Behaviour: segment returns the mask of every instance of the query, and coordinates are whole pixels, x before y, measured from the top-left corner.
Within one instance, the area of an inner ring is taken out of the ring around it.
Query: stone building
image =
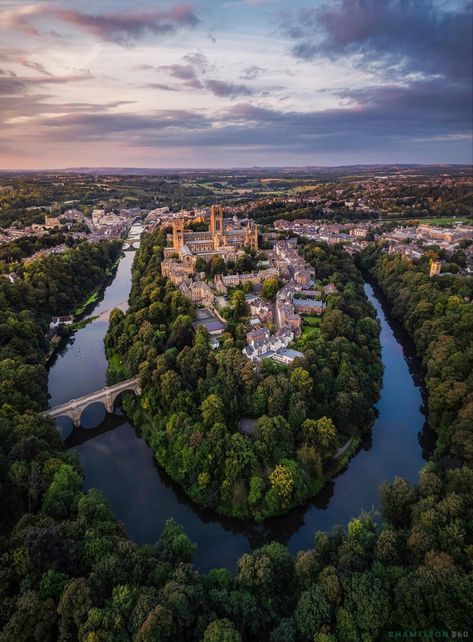
[[[223,208],[219,206],[211,206],[209,231],[203,232],[196,232],[186,229],[185,219],[181,217],[172,223],[172,247],[164,249],[166,259],[173,254],[177,254],[181,259],[184,252],[189,252],[192,256],[201,257],[208,261],[215,255],[219,255],[226,260],[235,259],[246,246],[254,250],[258,250],[258,226],[249,220],[245,225],[236,225],[230,221],[226,221],[223,217]]]

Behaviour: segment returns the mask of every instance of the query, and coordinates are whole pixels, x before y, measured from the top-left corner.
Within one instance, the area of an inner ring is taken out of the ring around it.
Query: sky
[[[36,169],[75,167],[224,167],[334,165],[385,163],[472,163],[472,2],[463,0],[193,0],[186,3],[155,0],[52,0],[48,2],[0,0],[0,169]]]

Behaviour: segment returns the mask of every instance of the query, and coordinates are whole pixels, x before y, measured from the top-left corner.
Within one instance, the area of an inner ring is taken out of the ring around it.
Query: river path
[[[194,563],[203,573],[214,567],[226,567],[233,571],[240,555],[274,539],[286,544],[292,553],[312,546],[316,530],[329,530],[336,525],[344,525],[361,511],[379,507],[379,485],[384,481],[392,481],[397,474],[415,483],[432,446],[432,434],[426,425],[420,365],[414,354],[412,344],[400,326],[390,316],[382,296],[373,285],[365,283],[365,292],[375,307],[381,324],[381,338],[384,375],[380,399],[377,405],[378,415],[372,430],[364,440],[362,447],[343,472],[325,486],[317,497],[283,517],[269,520],[260,525],[218,516],[213,511],[200,509],[191,502],[177,485],[155,463],[151,449],[118,407],[113,415],[107,415],[102,404],[94,404],[83,412],[81,429],[72,429],[72,422],[66,418],[59,419],[58,424],[67,446],[78,454],[85,476],[84,487],[102,490],[117,519],[122,522],[130,538],[139,543],[154,543],[159,537],[167,518],[174,517],[198,547]],[[126,251],[121,260],[115,276],[89,315],[95,319],[71,336],[52,360],[49,375],[50,405],[56,405],[106,386],[106,362],[103,341],[108,325],[108,313],[114,306],[126,310],[131,281],[131,268],[135,251]]]

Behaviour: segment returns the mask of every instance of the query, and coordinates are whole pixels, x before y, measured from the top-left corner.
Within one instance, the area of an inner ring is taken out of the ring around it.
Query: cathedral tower
[[[180,248],[184,245],[184,220],[181,216],[178,220],[173,222],[172,225],[173,243],[173,247],[176,252],[179,252]]]

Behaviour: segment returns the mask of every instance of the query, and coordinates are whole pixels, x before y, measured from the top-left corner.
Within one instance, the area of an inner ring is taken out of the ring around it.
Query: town
[[[341,170],[294,176],[276,172],[165,176],[69,175],[0,176],[0,289],[2,293],[2,412],[9,422],[13,408],[19,408],[20,433],[53,430],[54,438],[79,455],[87,483],[103,492],[116,492],[114,510],[126,529],[149,528],[151,544],[162,532],[173,541],[189,541],[169,517],[176,514],[215,566],[240,564],[280,545],[279,520],[284,520],[290,537],[313,538],[313,524],[327,518],[332,525],[352,514],[345,543],[376,527],[367,512],[373,501],[373,488],[381,487],[385,515],[397,515],[397,501],[412,492],[403,479],[386,486],[386,469],[414,478],[430,456],[429,485],[441,469],[429,453],[431,439],[438,440],[441,465],[456,473],[469,456],[471,321],[473,294],[473,181],[464,168],[448,167],[410,170],[393,168],[356,169],[356,178]],[[73,474],[68,451],[56,451],[48,476],[61,497]],[[260,539],[262,521],[266,546],[247,555],[247,528]],[[48,499],[51,511],[65,515],[64,501]],[[8,479],[23,479],[23,459]],[[420,556],[424,555],[423,540],[410,536]],[[444,429],[453,434],[451,447],[442,443]],[[40,591],[47,590],[50,573],[43,572]],[[427,404],[418,382],[426,375]],[[324,499],[336,483],[336,501]],[[233,529],[219,528],[231,516]],[[211,534],[211,547],[202,538],[202,532]],[[392,324],[403,324],[408,339]],[[236,544],[235,532],[240,533],[243,547]],[[35,451],[21,446],[21,456]]]
[[[163,0],[0,0],[0,642],[388,642],[399,639],[470,640],[473,634],[473,57],[473,0],[235,0],[194,2]]]
[[[17,222],[1,232],[0,257],[0,273],[13,283],[20,280],[25,267],[45,256],[64,253],[75,243],[86,241],[91,244],[106,240],[116,240],[136,248],[137,239],[127,240],[132,224],[139,221],[147,233],[160,229],[167,232],[167,242],[160,270],[198,309],[195,327],[203,326],[208,330],[212,348],[217,350],[226,330],[225,310],[231,306],[231,295],[236,290],[243,290],[248,313],[246,340],[242,352],[256,367],[265,358],[287,365],[304,356],[297,348],[305,338],[316,332],[330,297],[338,292],[330,280],[320,281],[314,269],[306,264],[298,249],[300,242],[313,241],[331,246],[339,245],[353,255],[365,250],[371,244],[379,244],[383,252],[401,255],[405,261],[416,262],[428,256],[430,276],[451,273],[473,274],[473,224],[452,218],[450,224],[423,223],[422,218],[404,223],[377,218],[338,222],[296,216],[299,209],[291,210],[291,217],[275,218],[269,223],[262,217],[253,217],[256,211],[284,203],[289,207],[320,203],[321,198],[304,189],[298,196],[280,197],[237,204],[210,205],[174,210],[165,205],[148,209],[137,207],[112,207],[102,199],[99,207],[82,207],[77,200],[47,207],[27,209],[39,212],[44,221],[23,226]],[[398,176],[365,178],[359,187],[370,196],[362,201],[358,198],[344,204],[347,213],[354,210],[364,213],[374,204],[374,195],[381,193],[384,198],[398,186],[412,180]],[[44,244],[41,248],[18,259],[19,253],[6,251],[22,240]],[[53,319],[47,336],[53,346],[58,346],[59,317]],[[453,185],[450,178],[435,177],[429,180],[434,184]],[[3,186],[4,195],[11,198],[14,193],[14,186]],[[336,198],[347,194],[347,188],[333,191]],[[325,202],[321,217],[331,214]],[[270,297],[264,296],[266,281],[269,285]],[[467,177],[460,179],[460,184],[468,183]],[[327,194],[327,186],[321,188]]]

